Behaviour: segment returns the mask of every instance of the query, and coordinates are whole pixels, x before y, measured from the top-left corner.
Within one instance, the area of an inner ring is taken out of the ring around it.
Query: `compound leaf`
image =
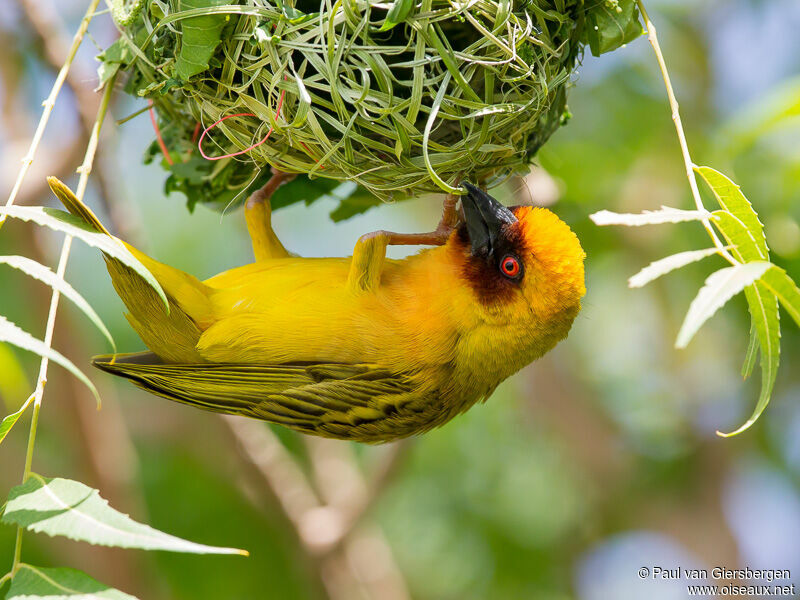
[[[188,541],[165,533],[135,521],[128,516],[110,507],[107,501],[100,496],[98,491],[76,481],[60,478],[47,479],[34,474],[23,484],[12,488],[0,520],[5,524],[18,525],[32,531],[47,533],[52,536],[63,536],[97,545],[202,554],[248,554],[242,550],[209,546]]]
[[[710,167],[695,167],[695,171],[704,179],[711,189],[721,208],[727,211],[740,220],[752,237],[759,252],[759,260],[769,260],[769,254],[763,226],[751,204],[744,195],[738,185],[724,175]]]
[[[99,406],[100,398],[96,388],[84,373],[77,368],[70,360],[41,341],[19,327],[0,314],[0,342],[8,343],[25,350],[33,352],[41,357],[51,360],[65,368],[89,388],[96,400]]]
[[[597,226],[613,225],[640,226],[654,224],[673,223],[702,220],[711,218],[712,214],[707,211],[685,210],[662,206],[660,210],[652,211],[645,211],[639,214],[619,213],[603,210],[589,216]]]
[[[689,342],[705,321],[709,318],[732,297],[761,277],[773,264],[761,261],[736,265],[721,269],[710,275],[696,297],[692,302],[678,336],[676,343],[676,348],[685,348]]]
[[[65,297],[70,300],[86,315],[109,342],[116,353],[115,343],[110,333],[98,315],[86,300],[64,279],[47,267],[33,260],[23,256],[0,256],[0,264],[5,264],[13,268],[17,269],[57,290]]]
[[[44,207],[12,206],[0,207],[0,214],[45,226],[56,231],[62,232],[77,238],[89,245],[97,248],[106,254],[119,260],[139,274],[158,294],[167,309],[170,305],[161,287],[153,276],[140,261],[133,256],[119,241],[103,233],[99,233],[89,228],[81,219],[63,211]]]
[[[780,356],[780,326],[777,299],[762,282],[757,281],[752,285],[747,287],[745,291],[751,316],[751,321],[756,333],[761,351],[761,368],[762,372],[761,389],[756,406],[751,416],[743,425],[733,432],[725,434],[717,432],[720,436],[727,437],[741,433],[755,423],[769,402],[777,375]]]
[[[81,571],[68,568],[44,568],[22,563],[13,578],[6,600],[138,600],[132,596],[98,582]]]
[[[34,397],[32,393],[19,409],[13,413],[6,416],[0,423],[0,443],[1,443],[15,424],[30,405]]]
[[[708,249],[689,251],[678,253],[653,262],[633,276],[628,279],[629,287],[634,288],[642,287],[657,278],[674,270],[700,260],[706,257],[719,253],[718,248],[708,248]]]

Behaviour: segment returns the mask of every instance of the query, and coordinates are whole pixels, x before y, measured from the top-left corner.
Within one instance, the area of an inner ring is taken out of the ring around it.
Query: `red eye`
[[[511,256],[506,256],[501,262],[501,269],[503,274],[510,278],[515,278],[520,274],[521,268],[519,261],[515,257]]]

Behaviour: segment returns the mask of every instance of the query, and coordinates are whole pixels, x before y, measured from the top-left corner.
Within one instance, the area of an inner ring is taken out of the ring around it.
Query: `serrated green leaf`
[[[228,18],[226,14],[209,14],[187,18],[180,21],[181,29],[181,47],[175,64],[176,74],[184,81],[208,69],[210,60],[220,42],[221,34]],[[229,4],[229,0],[180,0],[180,7],[181,11],[221,6]]]
[[[762,377],[760,394],[755,409],[750,417],[741,427],[730,433],[716,432],[723,437],[729,437],[743,432],[755,423],[769,403],[779,367],[780,351],[780,325],[777,298],[758,280],[754,285],[748,286],[745,290],[752,321],[756,331],[761,352],[761,363]]]
[[[413,9],[415,4],[415,0],[395,0],[390,8],[382,26],[378,31],[386,31],[405,21]]]
[[[704,258],[719,253],[718,248],[708,248],[708,249],[689,251],[678,253],[653,262],[633,276],[628,279],[629,287],[634,288],[642,287],[657,278],[674,270],[703,259]]]
[[[208,161],[195,153],[187,160],[183,162],[176,162],[168,167],[169,171],[178,179],[186,180],[191,185],[202,185],[210,172]]]
[[[694,335],[702,325],[708,319],[732,297],[761,277],[768,269],[772,267],[771,263],[761,261],[736,265],[718,270],[707,278],[704,285],[690,306],[676,342],[676,348],[685,348]]]
[[[352,217],[358,214],[361,214],[374,207],[382,204],[382,201],[364,188],[356,185],[351,182],[347,182],[339,187],[331,195],[340,201],[339,205],[330,213],[330,217],[335,223]],[[399,194],[395,201],[401,201],[408,198]]]
[[[15,424],[24,413],[33,401],[34,396],[32,393],[19,409],[15,412],[5,417],[0,424],[0,443],[1,443]]]
[[[126,67],[135,56],[129,47],[127,38],[121,37],[97,56],[97,60],[101,62],[97,69],[99,82],[95,91],[100,89],[118,72],[121,67]]]
[[[100,496],[98,491],[76,481],[60,478],[48,479],[34,475],[23,484],[11,490],[0,521],[6,524],[18,525],[32,531],[47,533],[52,536],[60,535],[76,540],[104,546],[203,554],[248,554],[242,550],[202,545],[167,534],[133,520],[129,516],[115,510]]]
[[[99,233],[91,229],[80,219],[64,211],[43,207],[19,206],[0,207],[0,214],[26,221],[30,221],[57,231],[62,232],[77,238],[91,246],[97,248],[108,255],[119,260],[138,274],[156,291],[167,309],[169,304],[165,294],[158,282],[142,263],[137,259],[117,240],[103,233]]]
[[[741,220],[725,210],[713,211],[711,221],[717,228],[723,236],[731,248],[730,252],[736,259],[742,262],[762,261],[762,254],[754,237]]]
[[[17,269],[55,289],[61,294],[72,302],[90,319],[100,332],[104,335],[116,353],[116,348],[113,338],[99,316],[85,299],[64,279],[47,267],[33,260],[23,256],[0,256],[0,264],[5,264],[13,268]]]
[[[794,320],[799,327],[800,325],[800,289],[786,272],[779,267],[773,265],[773,268],[766,272],[761,281],[778,299],[784,308]]]
[[[759,341],[755,326],[751,318],[750,336],[745,358],[741,372],[743,379],[747,379],[752,373],[758,354]]]
[[[90,389],[99,407],[101,401],[96,388],[84,373],[80,370],[68,359],[16,325],[0,315],[0,342],[8,343],[46,358],[60,365],[71,373]]]
[[[643,28],[639,20],[639,13],[635,0],[597,0],[587,12],[584,39],[589,44],[592,54],[596,56],[612,51],[627,43],[631,42],[643,33]]]
[[[659,210],[651,211],[644,211],[640,214],[622,213],[616,213],[606,210],[602,210],[590,215],[590,219],[598,226],[614,225],[637,226],[702,220],[711,218],[712,214],[707,211],[685,210],[662,206]]]
[[[135,597],[100,583],[82,572],[74,569],[66,568],[44,568],[22,563],[13,578],[6,600],[137,600]]]
[[[782,295],[789,307],[787,310],[800,325],[800,293],[794,283],[782,269],[772,265],[751,285],[745,288],[752,324],[747,354],[742,369],[742,374],[746,379],[751,373],[760,349],[762,376],[761,389],[758,401],[752,415],[743,425],[733,432],[719,435],[726,437],[743,432],[755,423],[769,402],[776,378],[780,357],[780,325],[778,303]],[[731,246],[731,253],[736,259],[744,262],[743,267],[756,264],[768,264],[769,251],[761,222],[752,206],[735,183],[719,172],[708,167],[695,167],[695,171],[706,181],[722,209],[713,213],[712,222]]]
[[[300,175],[290,182],[278,188],[271,198],[271,203],[273,210],[299,202],[303,202],[308,205],[323,197],[330,196],[335,190],[341,186],[341,182],[331,179],[319,177],[314,178],[310,178],[306,175]]]
[[[727,211],[742,222],[745,227],[750,233],[759,252],[759,260],[769,260],[769,253],[765,236],[763,230],[763,226],[751,204],[741,191],[740,187],[727,177],[719,172],[707,166],[695,167],[695,171],[704,179],[711,189],[721,208]]]

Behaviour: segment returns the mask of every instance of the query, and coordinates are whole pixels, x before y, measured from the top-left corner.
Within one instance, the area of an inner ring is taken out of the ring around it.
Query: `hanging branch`
[[[676,340],[676,348],[684,348],[707,320],[732,297],[741,292],[745,292],[751,317],[751,338],[742,373],[745,378],[750,375],[760,349],[762,375],[760,396],[749,419],[733,433],[717,433],[722,436],[735,435],[749,428],[758,418],[768,404],[776,380],[780,354],[780,339],[779,302],[800,326],[800,290],[784,270],[770,262],[769,251],[761,222],[756,212],[736,183],[708,166],[699,167],[692,163],[676,99],[655,28],[641,0],[636,0],[661,71],[696,210],[690,211],[665,207],[640,214],[623,214],[601,211],[590,216],[597,225],[617,225],[634,226],[691,221],[701,221],[715,248],[686,251],[655,261],[629,280],[629,287],[640,287],[661,276],[715,254],[725,259],[731,266],[720,269],[709,276],[691,304]],[[709,212],[703,204],[697,184],[696,173],[701,176],[714,194],[721,209]],[[723,245],[717,231],[722,235],[728,245]]]
[[[343,444],[326,440],[311,440],[312,467],[320,494],[314,488],[296,461],[264,424],[233,416],[222,416],[237,441],[244,456],[255,468],[281,507],[303,549],[318,571],[331,600],[350,600],[360,588],[372,589],[366,597],[406,600],[410,597],[404,580],[394,560],[388,543],[378,527],[364,528],[358,526],[383,489],[406,444],[394,443],[367,483],[350,457],[335,452],[337,460],[343,460],[342,468],[348,473],[344,481],[323,483],[319,453],[313,449],[325,446],[330,452],[332,443]],[[368,558],[372,562],[368,572],[384,574],[382,578],[366,578],[348,557],[367,543],[376,549]],[[336,501],[346,495],[349,499],[345,506]],[[350,493],[349,485],[356,489],[355,498]]]
[[[43,104],[44,108],[27,153],[22,160],[22,165],[18,173],[17,178],[5,205],[11,207],[14,203],[28,171],[33,161],[40,142],[43,136],[56,101],[69,72],[78,49],[88,29],[90,23],[96,12],[99,0],[91,0],[86,12],[73,39],[66,58],[58,73],[49,95]],[[4,223],[6,216],[2,215],[0,219],[0,227]]]
[[[96,120],[85,153],[83,163],[79,168],[80,178],[76,194],[79,199],[83,199],[87,186],[97,148],[101,126],[104,120],[113,90],[113,80],[105,89]],[[32,397],[33,409],[22,482],[25,483],[31,475],[31,468],[39,417],[47,376],[49,361],[47,357],[42,357],[36,387]],[[53,288],[45,333],[44,342],[47,348],[51,348],[56,317],[60,298],[60,292]],[[66,234],[62,246],[57,271],[58,277],[63,279],[71,250],[72,236]],[[12,573],[16,572],[20,561],[23,530],[22,526],[18,526],[13,560]],[[70,59],[75,56],[73,52]]]
[[[84,16],[74,37],[66,59],[59,72],[48,97],[44,103],[44,108],[38,125],[27,154],[24,158],[13,188],[5,205],[12,206],[30,166],[34,159],[36,151],[46,128],[55,103],[80,45],[97,8],[100,0],[92,0]],[[34,406],[23,475],[23,484],[30,475],[33,451],[39,414],[49,361],[47,357],[42,357],[36,389],[25,404],[32,402]],[[49,349],[52,344],[52,338],[59,298],[59,292],[53,289],[45,336],[45,344]],[[23,528],[18,526],[16,536],[11,575],[16,572],[20,561]],[[71,238],[66,236],[59,263],[58,273],[63,277],[66,266]],[[93,158],[96,142],[90,155],[88,149],[84,161],[84,165]],[[0,227],[6,218],[4,214],[0,219]],[[102,114],[105,115],[105,107],[101,105]],[[96,128],[99,134],[99,124]]]
[[[699,190],[695,173],[695,165],[691,158],[679,110],[679,105],[672,86],[671,81],[658,40],[656,28],[650,19],[642,0],[636,0],[641,14],[644,21],[648,39],[655,53],[666,89],[672,116],[680,147],[686,173],[691,191],[697,210],[701,211],[705,210]],[[703,218],[701,221],[719,254],[733,265],[740,263],[732,257],[713,229],[708,218]]]

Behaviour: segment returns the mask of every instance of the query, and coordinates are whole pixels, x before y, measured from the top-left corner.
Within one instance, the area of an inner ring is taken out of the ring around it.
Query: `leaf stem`
[[[57,98],[65,81],[75,56],[98,6],[100,0],[91,0],[86,12],[73,39],[66,58],[59,72],[48,96],[44,102],[41,116],[27,153],[22,160],[22,165],[18,173],[17,178],[6,202],[6,206],[13,205],[37,150],[44,133]],[[4,223],[6,216],[0,216],[0,227]]]
[[[687,176],[694,201],[698,210],[705,210],[700,194],[694,170],[695,166],[691,158],[679,111],[679,105],[674,92],[666,64],[658,41],[656,28],[650,19],[642,0],[636,0],[639,9],[646,27],[649,41],[655,53],[664,82],[681,151]],[[733,265],[740,264],[727,250],[717,235],[711,224],[709,219],[703,219],[702,223],[720,255]]]
[[[112,78],[105,88],[98,112],[87,146],[83,162],[78,169],[80,177],[76,193],[77,198],[83,200],[87,186],[97,148],[101,126],[105,118],[114,86],[114,78]],[[22,483],[26,482],[31,475],[32,462],[39,417],[49,364],[48,357],[42,357],[36,388],[33,397],[33,411],[27,447]],[[45,346],[50,348],[52,344],[55,323],[60,297],[59,289],[53,288],[44,339]],[[68,261],[73,237],[67,235],[63,242],[57,270],[57,276],[63,279]],[[23,529],[18,525],[17,530],[12,569],[12,573],[16,572],[20,564]]]

